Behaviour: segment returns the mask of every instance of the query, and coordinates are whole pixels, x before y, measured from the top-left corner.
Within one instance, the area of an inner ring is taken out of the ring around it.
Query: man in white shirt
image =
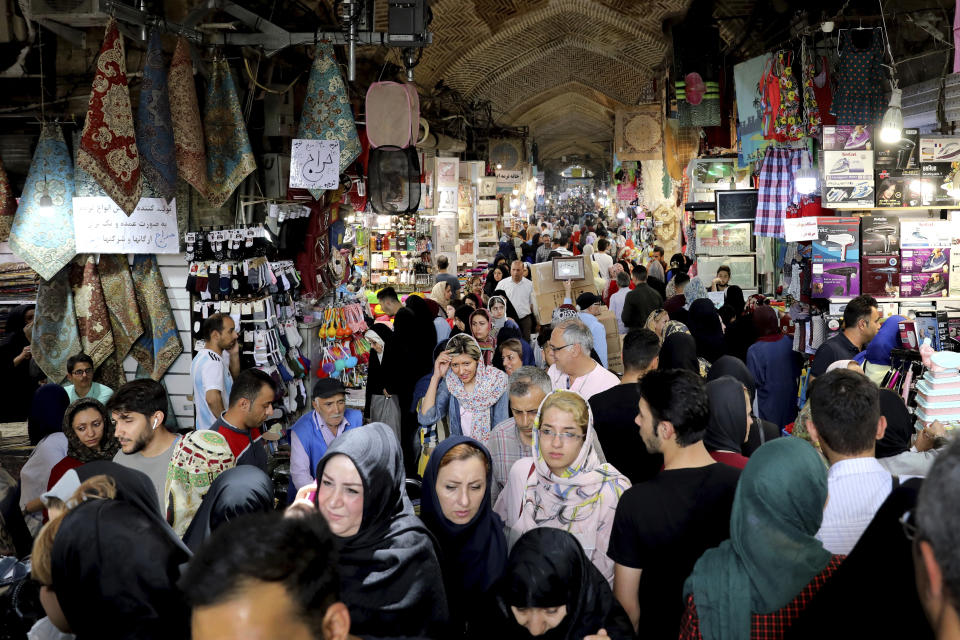
[[[497,284],[496,291],[503,291],[513,306],[519,319],[519,324],[523,338],[529,342],[531,333],[535,326],[534,312],[536,303],[534,297],[532,281],[523,277],[523,263],[517,259],[511,266],[511,278],[502,280]]]
[[[605,284],[605,289],[610,279],[609,270],[613,263],[613,258],[607,252],[610,245],[609,241],[605,238],[599,238],[596,243],[596,250],[593,255],[593,258],[600,268],[600,272]]]
[[[878,388],[864,375],[845,369],[836,369],[817,378],[810,391],[811,419],[807,421],[807,429],[814,442],[818,442],[830,465],[828,476],[828,498],[820,529],[816,536],[832,554],[849,554],[893,488],[894,479],[875,458],[875,442],[883,438],[887,420],[881,415]]]
[[[191,375],[193,382],[194,402],[196,409],[196,429],[210,429],[227,407],[234,377],[240,373],[239,346],[235,324],[230,315],[219,313],[212,315],[204,321],[200,331],[203,345],[199,347],[191,365]]]
[[[562,322],[553,330],[545,348],[553,352],[555,361],[548,371],[554,389],[574,391],[587,400],[594,395],[620,384],[617,376],[600,365],[589,356],[594,342],[592,331],[578,318],[572,318]]]
[[[618,332],[621,336],[625,335],[628,331],[627,327],[623,324],[622,315],[626,296],[630,291],[629,285],[630,281],[630,277],[624,270],[616,275],[617,284],[620,289],[610,297],[609,307],[616,319],[618,328]]]

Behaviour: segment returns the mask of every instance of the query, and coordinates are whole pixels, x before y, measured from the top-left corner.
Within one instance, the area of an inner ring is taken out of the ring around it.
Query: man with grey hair
[[[553,330],[545,348],[553,352],[554,362],[548,371],[554,389],[574,391],[587,400],[592,396],[620,384],[618,377],[591,358],[590,352],[594,342],[593,332],[578,318],[572,318],[562,322]]]
[[[955,442],[940,454],[932,466],[920,491],[915,512],[915,519],[911,519],[909,511],[902,519],[905,530],[913,540],[914,567],[918,596],[937,640],[960,637],[960,488],[960,443]]]
[[[498,424],[491,432],[487,445],[493,462],[491,496],[491,503],[495,503],[497,497],[505,485],[511,467],[519,458],[532,456],[532,442],[534,422],[541,402],[553,390],[550,379],[543,370],[533,366],[522,366],[509,377],[509,400],[512,417]]]

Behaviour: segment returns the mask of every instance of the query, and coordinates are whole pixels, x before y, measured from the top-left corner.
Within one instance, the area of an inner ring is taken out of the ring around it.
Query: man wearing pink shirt
[[[555,389],[574,391],[586,399],[596,394],[607,390],[619,384],[619,380],[617,376],[604,368],[589,356],[593,342],[593,333],[578,317],[562,321],[553,331],[545,348],[553,352],[555,362],[550,368],[548,373]]]

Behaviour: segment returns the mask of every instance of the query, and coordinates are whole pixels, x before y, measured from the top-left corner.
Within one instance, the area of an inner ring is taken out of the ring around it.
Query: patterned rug
[[[155,256],[151,255],[136,255],[131,270],[131,274],[135,288],[137,304],[144,327],[144,333],[134,344],[131,349],[131,355],[150,375],[153,380],[160,380],[179,355],[183,352],[183,345],[173,317],[172,311]]]
[[[203,125],[206,142],[208,188],[207,198],[210,204],[216,207],[222,206],[248,175],[256,170],[256,164],[246,129],[242,112],[229,65],[225,59],[217,59],[213,64],[206,99]]]
[[[41,281],[38,287],[32,347],[32,358],[51,382],[60,383],[66,378],[68,358],[82,351],[81,347],[70,280],[71,265],[67,265],[49,279]]]

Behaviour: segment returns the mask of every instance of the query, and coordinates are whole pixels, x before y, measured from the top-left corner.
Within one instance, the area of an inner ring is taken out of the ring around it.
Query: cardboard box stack
[[[552,262],[545,262],[531,265],[531,274],[533,285],[537,318],[541,325],[551,324],[553,310],[562,305],[564,298],[564,281],[554,279]],[[579,295],[587,291],[598,294],[591,272],[588,268],[585,274],[589,277],[572,281],[571,292],[571,298],[574,302]]]

